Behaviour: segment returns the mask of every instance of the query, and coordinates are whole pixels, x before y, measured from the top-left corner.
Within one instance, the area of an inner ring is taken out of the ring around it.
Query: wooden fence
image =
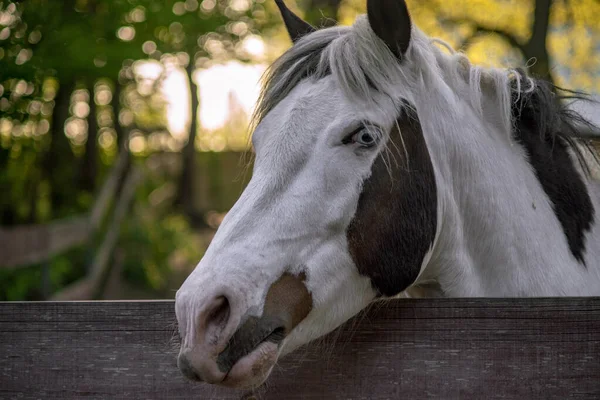
[[[105,233],[101,239],[100,244],[87,267],[87,273],[84,277],[50,296],[50,282],[43,282],[44,298],[55,300],[95,299],[99,297],[111,269],[111,257],[116,246],[122,223],[133,201],[136,190],[143,178],[143,171],[137,166],[132,166],[129,152],[125,148],[120,152],[116,162],[96,197],[90,212],[80,215],[44,224],[20,226],[5,228],[0,227],[0,268],[19,268],[42,262],[44,280],[48,281],[49,260],[54,256],[79,245],[90,244],[101,229],[104,220],[109,219]],[[114,202],[113,213],[109,212]]]
[[[600,399],[600,298],[591,298],[509,299],[453,299],[397,300],[371,308],[369,312],[360,315],[326,338],[293,353],[280,362],[266,385],[251,394],[186,381],[176,367],[177,339],[173,301],[128,302],[84,302],[0,303],[0,399],[244,399],[257,398],[280,399],[494,399],[544,400],[557,399]]]
[[[92,234],[99,228],[103,218],[108,210],[110,203],[116,192],[121,175],[125,172],[128,162],[127,154],[123,151],[99,193],[90,213],[53,222],[47,224],[18,226],[9,228],[0,228],[0,267],[7,268],[18,268],[42,262],[70,248],[87,242]]]
[[[123,150],[97,196],[90,213],[45,224],[18,226],[9,228],[0,228],[0,267],[7,268],[17,268],[46,261],[50,258],[75,246],[86,243],[90,238],[100,227],[102,220],[106,214],[118,189],[119,182],[123,179],[122,175],[128,171],[129,157],[127,152]]]

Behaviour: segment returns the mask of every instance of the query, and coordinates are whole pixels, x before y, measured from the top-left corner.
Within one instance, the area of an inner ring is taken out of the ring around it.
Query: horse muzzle
[[[228,288],[229,295],[219,295],[199,306],[184,303],[193,301],[193,297],[178,296],[177,302],[185,304],[179,307],[180,314],[193,310],[196,316],[188,329],[180,329],[182,336],[182,344],[178,359],[178,365],[183,374],[189,379],[223,386],[239,388],[256,387],[266,380],[278,358],[280,348],[288,334],[308,315],[312,308],[312,298],[304,283],[305,275],[296,276],[285,273],[271,285],[267,293],[261,316],[247,316],[248,310],[241,310],[234,305],[242,303],[234,296],[235,288]],[[192,317],[188,315],[184,320]]]

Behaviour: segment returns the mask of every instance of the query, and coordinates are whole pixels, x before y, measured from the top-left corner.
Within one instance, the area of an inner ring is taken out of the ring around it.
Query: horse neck
[[[527,158],[524,148],[511,139],[509,135],[480,120],[472,109],[466,108],[458,115],[450,116],[443,121],[420,119],[435,171],[438,194],[438,229],[431,259],[418,281],[437,283],[445,296],[543,296],[600,294],[600,228],[594,221],[585,238],[585,266],[575,258],[567,242],[564,229],[557,218],[550,201]],[[600,188],[584,178],[596,210],[600,209]],[[432,106],[423,104],[420,108]]]

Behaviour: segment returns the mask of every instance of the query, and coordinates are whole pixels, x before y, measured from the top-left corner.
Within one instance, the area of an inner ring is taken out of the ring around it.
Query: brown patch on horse
[[[347,236],[351,255],[360,273],[369,277],[374,288],[380,295],[393,296],[408,288],[417,278],[424,258],[431,247],[435,238],[437,222],[437,198],[434,171],[418,117],[413,109],[406,106],[397,121],[397,125],[391,130],[388,146],[389,156],[383,151],[374,162],[371,175],[365,182],[359,200],[356,213],[347,231]],[[408,155],[407,161],[404,146]]]
[[[308,314],[312,309],[312,297],[304,282],[306,278],[304,272],[298,276],[285,273],[275,282],[270,287],[266,297],[262,317],[249,317],[241,326],[231,338],[225,350],[218,356],[217,361],[220,371],[228,372],[238,360],[255,350],[259,344],[267,341],[279,344]]]
[[[312,296],[308,291],[304,282],[306,278],[304,272],[297,276],[285,273],[270,287],[266,297],[263,315],[278,315],[285,323],[286,335],[305,318],[312,309]]]

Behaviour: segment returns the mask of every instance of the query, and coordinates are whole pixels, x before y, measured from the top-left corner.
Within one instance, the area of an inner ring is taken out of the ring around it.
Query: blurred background
[[[248,125],[260,88],[260,78],[267,65],[291,45],[273,0],[0,0],[0,300],[173,298],[178,287],[200,259],[224,215],[234,203],[252,173]],[[497,66],[520,66],[563,87],[600,93],[600,0],[408,0],[415,24],[428,34],[444,40],[467,53],[474,63]],[[348,25],[365,10],[365,0],[287,0],[288,6],[316,26]],[[591,107],[585,111],[589,117],[600,121],[600,109]]]

